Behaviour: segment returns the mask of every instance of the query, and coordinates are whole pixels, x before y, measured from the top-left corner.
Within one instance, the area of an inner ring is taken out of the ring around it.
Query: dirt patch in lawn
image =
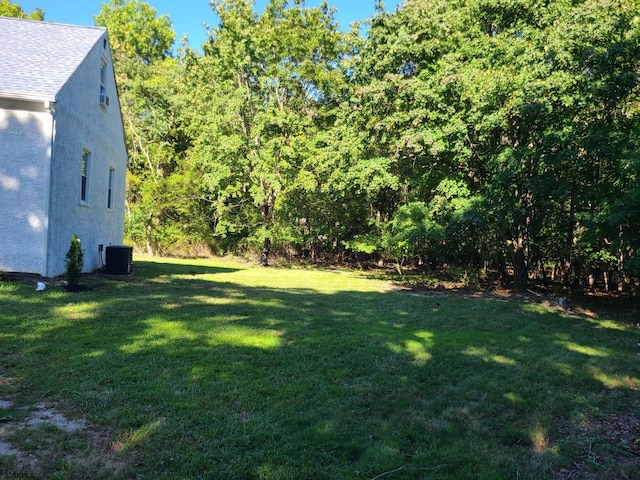
[[[11,400],[0,400],[0,478],[28,478],[41,479],[50,478],[53,473],[60,474],[65,478],[86,478],[100,472],[105,477],[116,478],[126,465],[117,460],[108,432],[99,432],[91,428],[88,422],[81,418],[69,418],[54,406],[44,403],[40,403],[30,408],[24,407],[15,407]]]

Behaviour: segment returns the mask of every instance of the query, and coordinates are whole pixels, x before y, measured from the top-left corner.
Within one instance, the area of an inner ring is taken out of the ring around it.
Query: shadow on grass
[[[555,478],[582,458],[578,423],[627,411],[637,390],[636,362],[627,327],[509,302],[459,298],[428,298],[392,292],[345,290],[330,294],[308,287],[288,288],[248,286],[230,275],[242,269],[138,261],[134,276],[92,278],[92,290],[73,295],[53,290],[37,296],[21,285],[0,283],[1,394],[23,406],[46,400],[60,405],[110,433],[111,449],[129,462],[122,478],[141,475],[157,478],[372,478],[391,471],[394,478]],[[593,466],[615,474],[615,454]],[[624,466],[634,472],[637,465],[629,461]],[[289,275],[316,275],[300,270]],[[267,279],[274,270],[263,270]]]
[[[190,275],[194,276],[201,275],[206,275],[237,272],[241,268],[221,265],[209,265],[201,263],[159,263],[151,261],[137,261],[132,265],[137,278],[150,278],[175,275]]]

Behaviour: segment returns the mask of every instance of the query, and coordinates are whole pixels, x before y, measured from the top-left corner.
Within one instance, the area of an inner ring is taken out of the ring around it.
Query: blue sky
[[[209,0],[144,0],[156,9],[158,15],[167,14],[171,18],[178,41],[183,35],[187,33],[192,47],[198,48],[207,37],[202,23],[216,25],[217,21],[209,5]],[[45,20],[61,23],[90,26],[94,25],[93,16],[100,12],[103,0],[84,0],[80,1],[58,0],[11,0],[20,5],[28,14],[38,6],[45,11]],[[350,25],[354,21],[360,21],[370,18],[374,13],[375,0],[328,0],[329,5],[336,7],[338,12],[335,17],[343,30],[348,30]],[[390,12],[394,11],[400,0],[384,0],[385,10]],[[256,10],[262,11],[268,0],[255,0]],[[307,0],[304,4],[308,7],[314,7],[320,4],[322,0]]]

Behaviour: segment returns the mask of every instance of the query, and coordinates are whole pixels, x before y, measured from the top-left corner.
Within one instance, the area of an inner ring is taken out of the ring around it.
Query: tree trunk
[[[547,288],[549,284],[549,281],[546,270],[544,262],[541,258],[539,262],[543,284]]]
[[[514,286],[517,291],[522,293],[526,291],[528,286],[528,272],[525,258],[525,254],[523,246],[518,246],[512,253],[513,266],[514,270]]]
[[[263,244],[260,257],[260,265],[264,266],[268,266],[268,259],[270,252],[270,242],[271,244],[270,238],[266,237],[263,243]]]
[[[528,271],[526,257],[526,243],[524,234],[519,234],[517,238],[507,240],[507,244],[514,270],[514,287],[518,292],[522,293],[526,292],[528,285]]]
[[[573,268],[572,269],[574,273],[571,285],[572,285],[573,288],[579,288],[581,284],[582,274],[582,265],[576,259],[572,264]]]
[[[564,265],[562,272],[562,283],[564,287],[569,288],[571,284],[571,265],[570,261],[565,260]]]
[[[598,272],[595,268],[591,267],[590,272],[588,276],[588,280],[589,292],[594,293],[595,291],[596,277]]]
[[[505,288],[508,284],[507,272],[506,268],[505,259],[503,255],[500,252],[496,257],[497,266],[500,280],[500,285]]]
[[[152,229],[150,225],[146,225],[146,233],[145,237],[146,245],[146,251],[148,255],[153,256],[155,254],[152,243]]]
[[[622,294],[625,290],[625,284],[629,283],[625,271],[625,244],[623,236],[623,225],[620,225],[619,230],[619,239],[620,241],[618,255],[618,277],[619,275],[618,291]]]

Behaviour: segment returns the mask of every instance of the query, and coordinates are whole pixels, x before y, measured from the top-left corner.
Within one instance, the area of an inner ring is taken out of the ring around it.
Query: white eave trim
[[[49,104],[56,102],[56,96],[38,95],[33,95],[17,93],[7,92],[0,92],[0,99],[20,101],[38,103],[45,103],[45,108],[49,108]]]

